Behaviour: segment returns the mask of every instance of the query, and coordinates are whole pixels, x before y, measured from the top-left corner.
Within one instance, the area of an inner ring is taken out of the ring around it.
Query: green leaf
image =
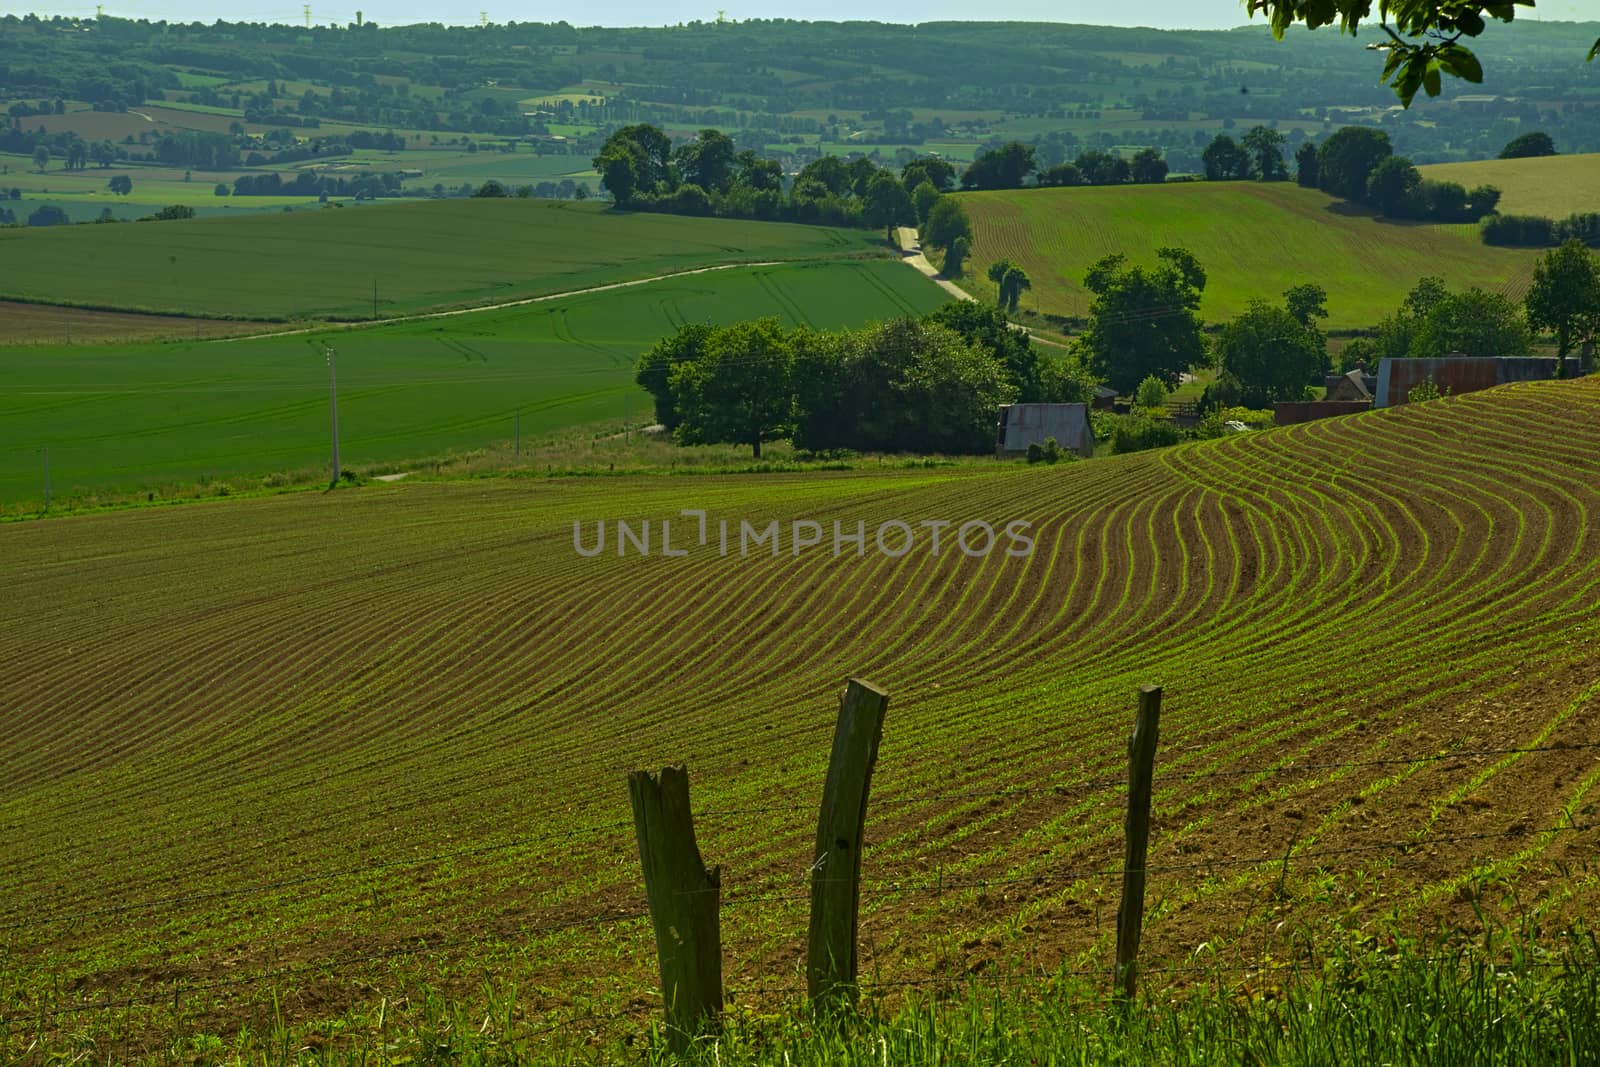
[[[1593,61],[1597,55],[1600,55],[1600,41],[1598,39],[1588,54],[1586,61]]]
[[[1435,97],[1439,95],[1442,89],[1440,70],[1438,62],[1427,64],[1423,78],[1424,87],[1428,96]]]
[[[1461,46],[1451,45],[1440,50],[1439,61],[1445,71],[1454,76],[1473,83],[1481,83],[1483,79],[1483,72],[1480,62],[1471,51]]]

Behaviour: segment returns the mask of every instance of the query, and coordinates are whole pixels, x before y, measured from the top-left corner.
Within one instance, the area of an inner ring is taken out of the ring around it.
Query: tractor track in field
[[[357,330],[501,311],[518,307],[627,288],[712,272],[745,268],[759,268],[818,261],[808,260],[780,260],[720,264],[554,293],[469,307],[395,316],[363,321],[341,322],[330,321],[316,326],[277,331],[269,331],[220,339],[234,341],[302,335],[334,331]]]

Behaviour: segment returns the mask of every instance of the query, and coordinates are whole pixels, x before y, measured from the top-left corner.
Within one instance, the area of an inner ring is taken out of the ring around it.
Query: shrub
[[[1030,465],[1042,463],[1052,465],[1064,460],[1069,461],[1076,459],[1075,453],[1062,449],[1053,436],[1048,436],[1042,443],[1036,442],[1029,444],[1027,451],[1027,461]]]
[[[1442,388],[1429,376],[1411,388],[1407,394],[1407,403],[1418,403],[1440,399],[1449,395],[1449,387]]]
[[[1135,392],[1134,403],[1136,407],[1143,409],[1158,409],[1163,407],[1168,396],[1168,391],[1164,382],[1152,374],[1141,381]]]
[[[1123,418],[1118,422],[1112,436],[1112,451],[1117,454],[1131,453],[1175,445],[1182,441],[1183,435],[1180,429],[1170,421],[1153,419],[1142,415],[1131,415]]]
[[[1539,216],[1521,215],[1502,215],[1485,218],[1481,225],[1481,234],[1483,242],[1490,245],[1514,247],[1550,247],[1558,244],[1556,224],[1553,220]]]

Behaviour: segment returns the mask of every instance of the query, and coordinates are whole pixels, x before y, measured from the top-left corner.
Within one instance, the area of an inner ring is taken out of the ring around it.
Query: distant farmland
[[[1194,252],[1209,274],[1201,313],[1212,322],[1234,316],[1256,298],[1277,302],[1283,290],[1302,282],[1316,282],[1328,290],[1329,327],[1370,326],[1392,311],[1421,275],[1440,275],[1452,286],[1476,285],[1518,297],[1527,288],[1536,252],[1485,247],[1473,225],[1416,225],[1385,222],[1322,193],[1286,183],[1193,183],[1130,187],[1050,189],[961,194],[972,220],[976,239],[963,287],[990,301],[996,292],[984,274],[987,264],[1004,257],[1022,264],[1033,285],[1022,304],[1055,314],[1086,315],[1092,295],[1082,289],[1082,278],[1093,261],[1119,251],[1135,263],[1151,263],[1159,246],[1180,245]]]
[[[773,314],[794,325],[834,328],[931,310],[949,298],[932,282],[892,260],[862,260],[729,269],[510,309],[387,326],[235,341],[111,346],[16,346],[0,350],[8,387],[0,399],[0,506],[42,496],[42,446],[48,445],[57,496],[79,489],[130,487],[241,474],[264,475],[326,462],[328,445],[326,344],[337,348],[344,461],[350,465],[427,457],[454,448],[475,448],[511,439],[518,411],[525,435],[603,419],[621,419],[627,404],[637,420],[648,417],[650,398],[633,386],[633,361],[657,339],[684,321],[728,322]]]
[[[869,254],[883,243],[874,232],[788,224],[619,213],[597,203],[511,199],[463,200],[337,208],[235,218],[108,226],[0,229],[0,298],[218,317],[270,318],[371,317],[376,283],[378,313],[382,317],[440,307],[494,302],[723,263]]]
[[[1450,927],[1479,942],[1486,922],[1556,931],[1600,905],[1592,814],[1600,781],[1600,379],[1540,383],[1062,468],[869,469],[805,475],[524,480],[382,487],[0,526],[0,1010],[0,1061],[87,1044],[164,1062],[184,1036],[301,1025],[289,1046],[367,1041],[382,1004],[390,1027],[419,1026],[427,989],[453,994],[478,1021],[491,982],[535,1034],[581,1024],[580,1034],[636,1038],[660,1006],[624,773],[687,760],[704,857],[722,867],[724,974],[742,1012],[792,1003],[805,935],[815,816],[842,679],[860,673],[893,694],[868,810],[861,926],[862,980],[873,995],[914,983],[997,975],[1026,989],[1063,967],[1109,978],[1123,834],[1125,747],[1137,683],[1165,684],[1142,961],[1155,996],[1193,967],[1231,967],[1227,994],[1258,996],[1337,942]],[[573,523],[670,519],[681,538],[686,506],[737,522],[1032,521],[1037,550],[1026,557],[915,553],[717,555],[714,542],[681,558],[575,554]]]
[[[1505,160],[1489,160],[1431,165],[1419,168],[1425,179],[1457,182],[1469,188],[1484,184],[1495,185],[1504,193],[1499,209],[1502,213],[1539,215],[1560,219],[1574,213],[1600,212],[1600,153]]]

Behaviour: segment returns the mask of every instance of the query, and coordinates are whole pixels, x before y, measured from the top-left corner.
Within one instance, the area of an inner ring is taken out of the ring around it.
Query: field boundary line
[[[337,331],[366,329],[504,310],[544,302],[643,285],[666,280],[724,270],[771,267],[792,264],[833,261],[829,259],[800,259],[795,260],[757,261],[719,264],[618,282],[475,306],[397,316],[381,319],[346,322],[328,321],[315,326],[213,339],[239,341],[268,337],[274,338]]]

